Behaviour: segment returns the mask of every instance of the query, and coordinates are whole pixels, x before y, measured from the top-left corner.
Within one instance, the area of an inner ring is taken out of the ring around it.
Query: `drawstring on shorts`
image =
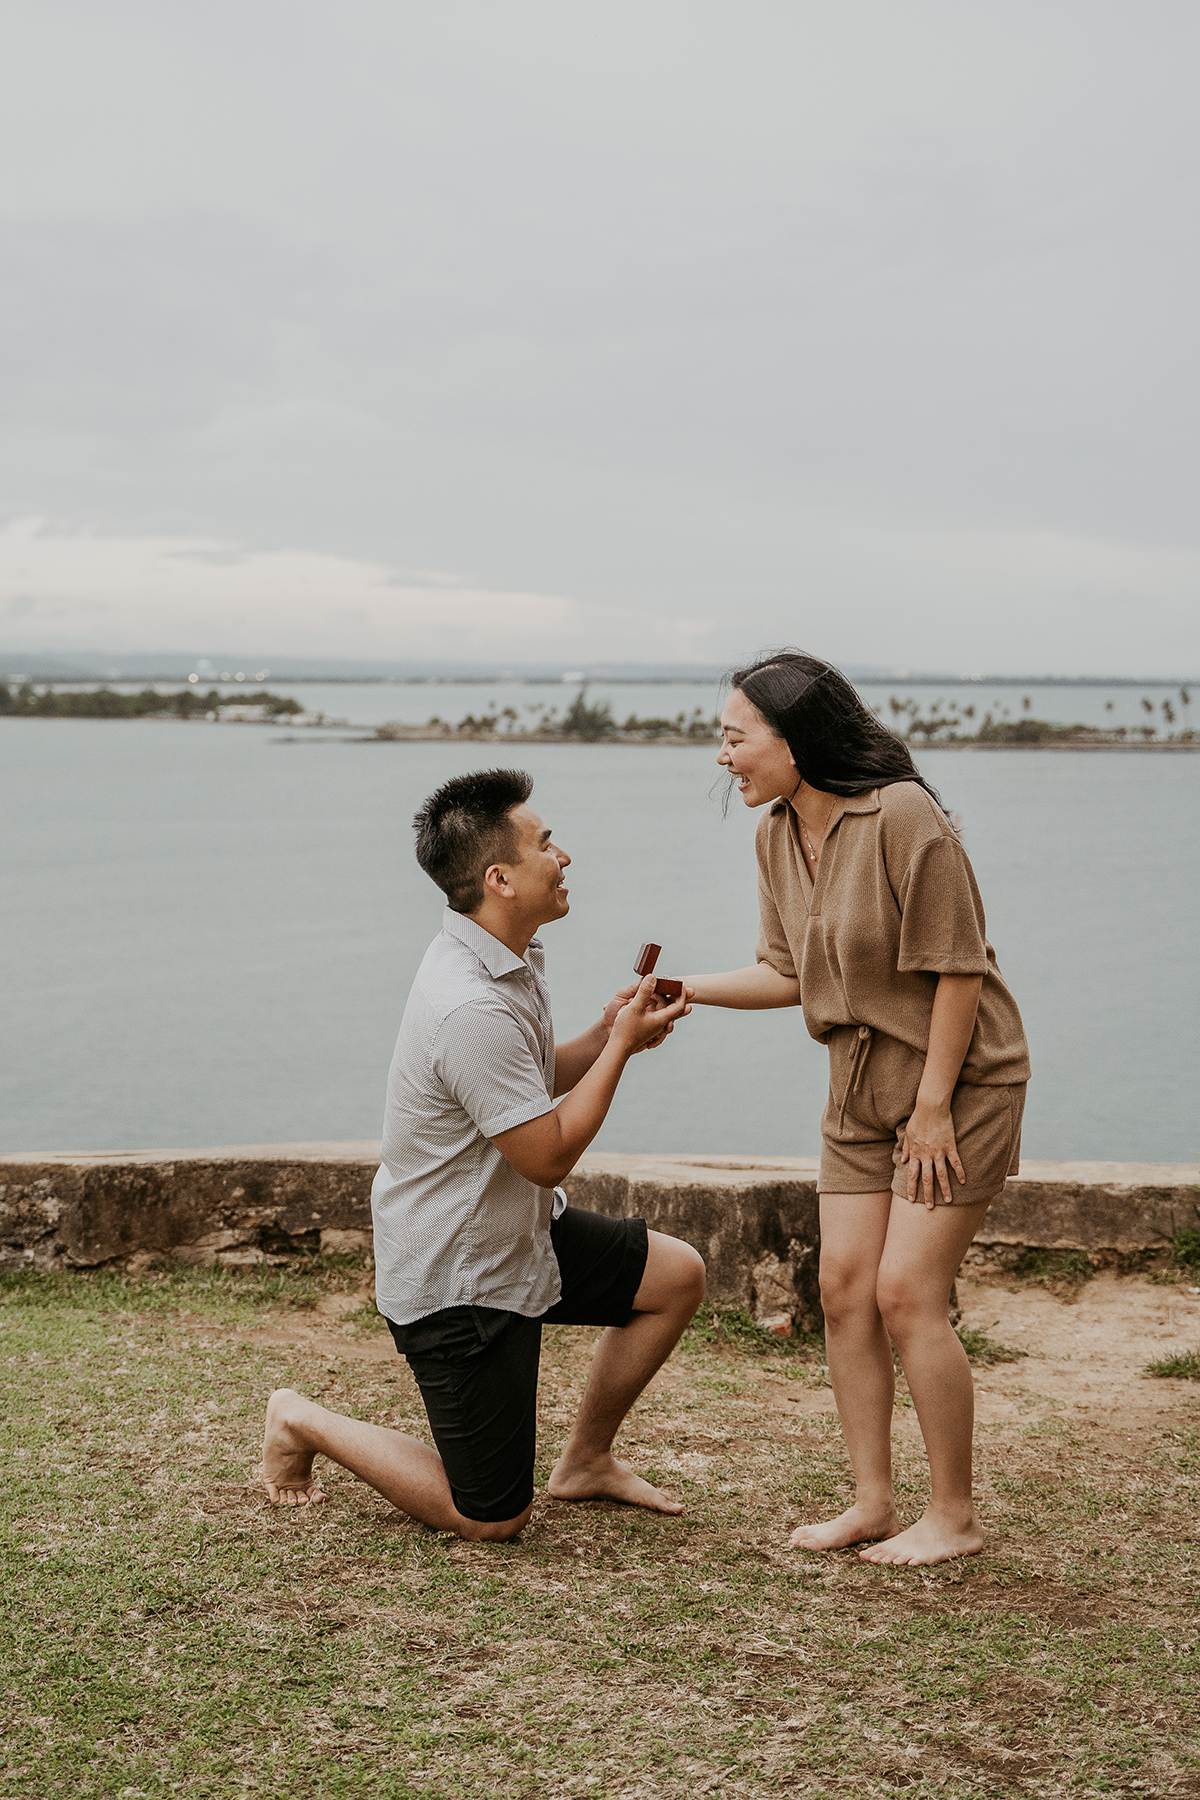
[[[857,1037],[843,1093],[839,1115],[838,1128],[840,1132],[844,1127],[846,1110],[852,1095],[858,1095],[873,1039],[872,1029],[861,1023],[857,1029]]]

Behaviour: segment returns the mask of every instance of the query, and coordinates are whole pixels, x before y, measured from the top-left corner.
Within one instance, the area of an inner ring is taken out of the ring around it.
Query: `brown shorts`
[[[902,1042],[861,1025],[836,1029],[829,1041],[831,1073],[830,1095],[823,1116],[819,1191],[823,1193],[893,1193],[906,1198],[910,1165],[900,1163],[903,1136],[924,1068],[924,1058]],[[950,1102],[958,1153],[967,1178],[965,1184],[949,1169],[953,1205],[973,1205],[993,1201],[1002,1192],[1007,1175],[1018,1173],[1025,1083],[1009,1086],[958,1085]],[[939,1188],[934,1187],[938,1204],[945,1204]]]

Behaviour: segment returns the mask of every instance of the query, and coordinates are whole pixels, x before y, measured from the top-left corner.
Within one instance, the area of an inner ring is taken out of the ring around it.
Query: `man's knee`
[[[662,1233],[650,1232],[649,1250],[646,1267],[634,1303],[635,1312],[684,1313],[688,1319],[703,1301],[706,1279],[704,1259],[690,1244]]]
[[[457,1528],[461,1537],[471,1542],[506,1542],[516,1537],[528,1522],[533,1509],[532,1501],[520,1514],[511,1519],[503,1521],[479,1521],[470,1519],[460,1514]]]
[[[703,1258],[695,1248],[683,1240],[670,1239],[668,1278],[671,1300],[676,1308],[690,1318],[703,1301],[706,1284],[706,1268]]]
[[[696,1310],[703,1300],[706,1286],[706,1266],[700,1253],[687,1242],[678,1241],[679,1263],[677,1279],[681,1305],[686,1305],[690,1312]]]

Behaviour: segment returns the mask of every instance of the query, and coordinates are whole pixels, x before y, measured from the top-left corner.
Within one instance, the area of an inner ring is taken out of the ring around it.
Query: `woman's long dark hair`
[[[788,746],[800,776],[816,789],[847,797],[899,782],[916,782],[946,811],[937,793],[917,770],[907,746],[871,713],[847,679],[830,664],[791,648],[765,656],[729,676],[731,687],[743,693]]]

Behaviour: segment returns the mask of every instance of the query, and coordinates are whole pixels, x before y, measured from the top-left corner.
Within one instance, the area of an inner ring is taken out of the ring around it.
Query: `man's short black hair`
[[[494,769],[479,771],[453,778],[428,797],[414,817],[417,861],[425,873],[443,890],[450,909],[465,914],[475,911],[484,898],[483,876],[492,863],[517,861],[518,835],[509,812],[529,799],[533,786],[532,778],[522,770]]]

